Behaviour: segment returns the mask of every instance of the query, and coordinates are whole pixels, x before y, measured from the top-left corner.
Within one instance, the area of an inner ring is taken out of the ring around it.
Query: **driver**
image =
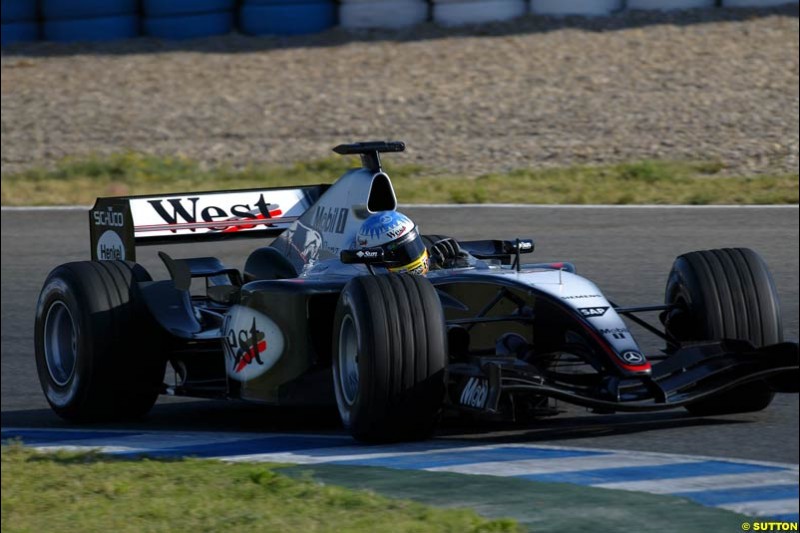
[[[443,239],[431,244],[430,253],[414,222],[402,213],[395,211],[381,211],[370,215],[363,223],[356,237],[356,246],[367,248],[382,248],[389,272],[406,272],[411,274],[424,275],[432,268],[444,268],[451,266],[453,262],[466,256],[454,239]]]

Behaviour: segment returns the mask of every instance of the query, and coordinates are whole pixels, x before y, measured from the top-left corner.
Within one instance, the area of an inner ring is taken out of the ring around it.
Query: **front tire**
[[[447,353],[444,318],[440,301],[432,284],[423,277],[404,274],[355,277],[342,291],[335,313],[333,343],[333,376],[337,404],[344,425],[356,439],[369,442],[381,442],[425,439],[431,435],[439,418],[444,396],[444,376]]]
[[[728,339],[749,341],[755,348],[783,342],[779,301],[772,277],[763,259],[751,249],[735,248],[692,252],[678,257],[674,263],[666,286],[665,303],[675,305],[663,318],[666,332],[681,342],[722,340]],[[771,402],[775,394],[764,381],[755,381],[727,392],[689,405],[685,408],[694,415],[703,416],[750,412],[764,410]]]
[[[140,265],[122,261],[84,261],[61,265],[50,273],[41,292],[37,306],[35,325],[35,357],[40,384],[49,404],[58,415],[68,420],[83,421],[126,419],[143,415],[152,407],[161,389],[166,362],[159,352],[160,332],[152,320],[139,296],[137,282],[152,279]]]

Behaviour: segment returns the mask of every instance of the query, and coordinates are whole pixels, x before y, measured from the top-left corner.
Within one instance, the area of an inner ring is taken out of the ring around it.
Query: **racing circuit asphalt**
[[[661,302],[666,275],[675,256],[687,251],[719,247],[745,246],[758,250],[771,267],[781,299],[786,338],[798,340],[798,208],[784,208],[496,208],[403,208],[427,233],[446,234],[461,238],[535,238],[536,251],[528,261],[568,260],[576,263],[579,273],[595,281],[604,293],[618,304],[645,304]],[[770,408],[760,413],[700,419],[681,410],[652,414],[593,415],[580,408],[565,407],[566,413],[522,427],[495,424],[483,425],[448,419],[438,434],[489,443],[505,441],[651,451],[798,463],[798,395],[778,395]],[[49,410],[36,378],[32,338],[34,311],[39,289],[50,269],[63,262],[89,259],[88,218],[85,211],[2,211],[2,426],[7,427],[70,427]],[[335,409],[278,409],[238,403],[162,398],[147,418],[135,424],[101,426],[159,429],[341,433]],[[258,245],[257,241],[243,240],[233,242],[174,246],[168,250],[175,257],[216,255],[228,264],[241,268],[248,251]],[[142,249],[139,258],[155,277],[166,277],[166,270],[159,264],[153,248]],[[656,348],[657,344],[643,342],[644,350]]]

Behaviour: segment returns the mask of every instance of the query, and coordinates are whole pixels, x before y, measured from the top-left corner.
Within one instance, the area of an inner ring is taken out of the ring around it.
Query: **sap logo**
[[[339,234],[344,232],[349,213],[349,209],[345,208],[318,206],[315,212],[312,226],[319,231],[325,233],[333,232]]]
[[[602,296],[598,294],[588,294],[586,295],[576,295],[562,296],[561,298],[565,300],[582,299],[599,298]]]
[[[264,332],[257,330],[255,316],[252,321],[252,325],[247,329],[243,329],[236,331],[233,329],[229,329],[226,336],[226,340],[228,352],[233,362],[232,371],[238,373],[254,362],[260,365],[264,364],[261,358],[261,354],[267,349],[267,343]]]
[[[106,230],[100,237],[98,240],[95,252],[98,260],[125,260],[125,247],[119,235],[114,230]]]
[[[460,404],[466,406],[481,409],[485,407],[489,392],[489,388],[487,380],[480,378],[470,377],[460,396]]]
[[[200,220],[204,222],[211,222],[222,219],[229,219],[233,217],[242,219],[255,220],[269,219],[281,215],[281,211],[276,204],[269,204],[264,198],[263,194],[259,194],[259,199],[252,203],[243,203],[230,206],[228,213],[225,208],[213,205],[202,208],[199,213]],[[198,222],[198,210],[197,203],[200,196],[183,198],[157,199],[147,201],[162,220],[169,224],[194,223]],[[225,224],[220,224],[220,228],[226,228]],[[196,228],[186,228],[194,232]],[[165,202],[169,207],[165,207]]]
[[[124,217],[122,212],[114,212],[111,207],[108,207],[108,211],[93,211],[92,213],[94,220],[94,225],[99,226],[122,227],[124,224]]]
[[[600,317],[604,315],[608,309],[608,307],[591,307],[587,308],[578,308],[579,313],[585,317]]]

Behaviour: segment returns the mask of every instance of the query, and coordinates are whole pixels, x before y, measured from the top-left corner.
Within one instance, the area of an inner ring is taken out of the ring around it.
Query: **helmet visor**
[[[416,228],[398,240],[383,245],[384,255],[386,262],[398,267],[405,266],[417,261],[426,249],[424,243],[420,237]]]

